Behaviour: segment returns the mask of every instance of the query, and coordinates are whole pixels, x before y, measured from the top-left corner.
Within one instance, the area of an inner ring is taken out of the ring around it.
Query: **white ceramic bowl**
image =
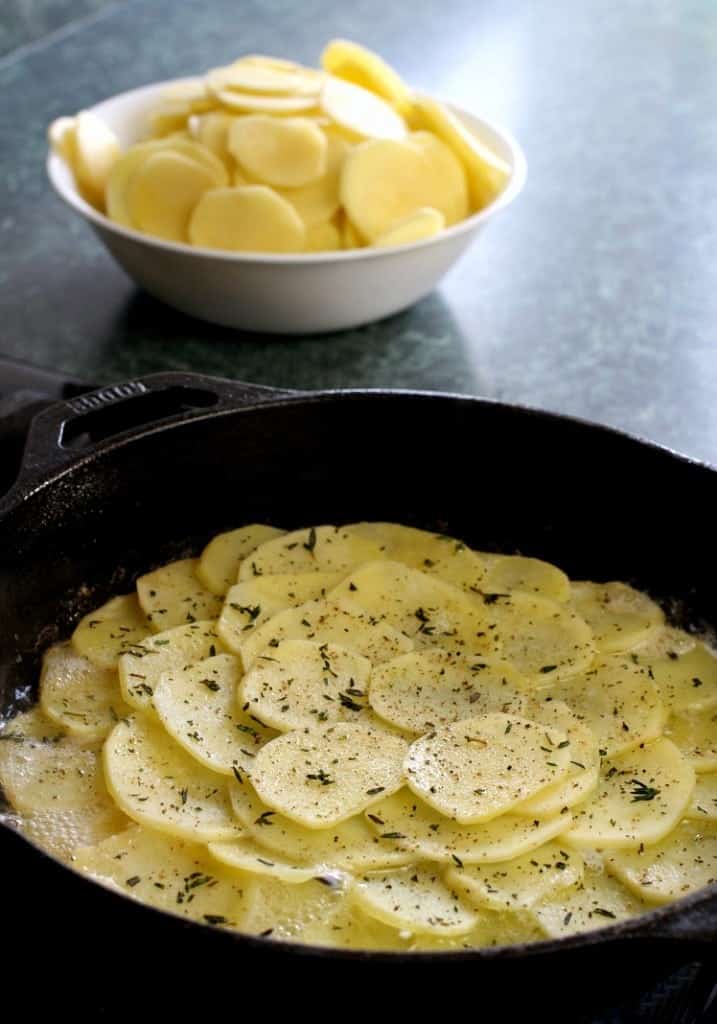
[[[508,163],[512,173],[505,191],[488,207],[432,238],[404,246],[306,254],[231,253],[168,242],[119,226],[93,208],[78,193],[71,171],[59,156],[51,152],[46,162],[50,181],[64,201],[86,219],[121,267],[146,291],[182,311],[213,323],[252,331],[294,334],[335,331],[370,322],[400,311],[428,294],[493,216],[512,201],[525,183],[526,163],[520,146],[505,132],[472,114],[452,107],[464,124]],[[169,83],[163,81],[114,96],[91,108],[117,135],[123,147],[135,143],[148,135],[148,115]]]

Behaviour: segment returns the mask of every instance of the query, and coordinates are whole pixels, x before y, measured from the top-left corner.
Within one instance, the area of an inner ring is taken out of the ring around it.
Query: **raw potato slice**
[[[62,158],[72,171],[76,156],[75,117],[59,117],[48,126],[48,142],[53,151]]]
[[[483,586],[485,591],[495,593],[518,591],[527,592],[559,602],[566,602],[570,596],[570,581],[566,574],[552,564],[539,559],[520,556],[505,556],[496,560],[486,574]]]
[[[189,840],[167,835],[141,826],[134,825],[97,845],[78,850],[71,862],[76,869],[142,903],[207,924],[241,927],[244,909],[252,883],[241,875],[226,869],[208,856],[205,847]]]
[[[494,711],[514,710],[520,714],[525,697],[522,677],[506,663],[496,659],[468,657],[437,649],[409,653],[392,660],[374,669],[371,677],[369,698],[372,708],[387,721],[407,731],[420,734],[468,718]]]
[[[695,637],[675,627],[664,625],[662,628],[650,634],[647,639],[631,648],[631,653],[641,658],[649,659],[656,658],[671,658],[686,654],[695,648],[697,641]]]
[[[242,646],[241,653],[245,671],[249,671],[259,655],[265,653],[272,657],[273,652],[267,649],[276,647],[289,640],[306,639],[322,643],[333,643],[344,646],[365,656],[375,665],[414,649],[411,640],[385,622],[377,620],[357,607],[350,609],[341,608],[326,600],[316,600],[281,612],[257,629]]]
[[[490,629],[490,620],[482,607],[460,590],[438,578],[407,567],[401,563],[385,560],[369,563],[357,569],[328,594],[328,599],[346,608],[358,607],[376,618],[381,618],[412,640],[417,647],[441,647],[468,655],[494,653],[498,645]]]
[[[717,707],[717,656],[702,643],[698,643],[688,652],[678,655],[673,653],[668,657],[649,659],[640,656],[639,662],[648,666],[659,693],[667,707],[678,713],[705,711]]]
[[[307,241],[311,236],[311,228],[325,225],[340,209],[339,185],[342,167],[350,148],[346,141],[335,136],[327,136],[326,169],[323,175],[316,181],[299,188],[279,189],[280,194],[293,206],[307,228]]]
[[[411,132],[410,141],[420,149],[427,161],[430,174],[435,182],[442,183],[442,205],[440,209],[448,224],[456,223],[466,218],[470,212],[466,175],[462,165],[453,152],[437,135],[428,131]]]
[[[298,252],[304,248],[305,240],[304,226],[294,208],[273,190],[263,185],[248,185],[237,187],[212,189],[204,193],[192,213],[188,229],[189,239],[192,244],[209,248],[231,251],[276,252]]]
[[[697,773],[717,772],[717,710],[712,710],[682,715],[673,714],[668,721],[665,734],[679,749],[688,760]]]
[[[433,132],[447,144],[462,163],[466,172],[471,199],[474,210],[481,210],[495,200],[505,188],[511,176],[511,167],[476,137],[454,114],[441,103],[422,96],[416,96],[412,122]]]
[[[212,111],[197,116],[190,121],[190,131],[194,138],[209,150],[226,165],[230,167],[233,162],[228,147],[228,135],[230,126],[235,119],[231,115],[217,111]]]
[[[200,105],[209,101],[209,93],[204,78],[200,76],[193,76],[173,82],[164,89],[161,95],[163,101],[183,102],[193,105]]]
[[[249,713],[254,714],[267,724],[283,732],[293,729],[309,728],[320,722],[351,722],[364,720],[369,709],[366,699],[371,663],[362,655],[333,643],[320,644],[314,641],[298,640],[285,642],[265,656],[260,655],[243,680],[239,689],[239,699]]]
[[[361,563],[381,557],[378,545],[352,531],[351,527],[341,527],[328,525],[298,530],[261,545],[252,556],[242,563],[239,573],[240,580],[251,579],[257,575],[320,572],[339,572],[345,574]]]
[[[403,115],[411,109],[413,94],[393,68],[392,68],[376,54],[363,46],[345,39],[338,38],[330,41],[323,50],[320,59],[321,66],[332,75],[360,86],[376,94],[386,100]]]
[[[228,867],[253,874],[266,876],[290,884],[300,884],[322,875],[326,870],[324,866],[318,865],[307,867],[301,866],[273,853],[252,838],[244,837],[233,841],[207,844],[210,854],[218,861]]]
[[[661,736],[666,720],[666,712],[655,687],[645,669],[634,664],[631,659],[617,655],[597,658],[590,670],[560,682],[549,690],[549,696],[565,702],[571,709],[592,731],[606,756],[610,757]]]
[[[395,842],[377,839],[362,816],[357,816],[328,829],[315,830],[306,828],[271,810],[259,800],[249,783],[235,781],[229,785],[232,808],[237,820],[256,841],[269,850],[304,866],[326,865],[340,870],[355,871],[368,871],[407,864],[415,859],[411,853],[399,849]]]
[[[172,562],[140,577],[136,583],[139,602],[146,615],[151,628],[156,633],[163,632],[171,628],[200,620],[214,619],[219,616],[222,606],[221,600],[214,594],[204,588],[196,574],[198,559],[184,559]]]
[[[230,110],[245,114],[259,113],[277,116],[292,116],[306,113],[316,110],[317,96],[283,96],[262,95],[242,92],[229,89],[218,89],[213,91],[216,98],[221,105]]]
[[[20,744],[27,740],[33,740],[41,742],[53,743],[65,738],[64,732],[52,721],[48,719],[40,707],[36,705],[29,710],[18,713],[8,720],[0,723],[0,734],[5,744]],[[8,748],[0,746],[0,761],[2,758],[2,752]]]
[[[153,702],[160,719],[170,736],[201,764],[221,774],[230,775],[236,770],[249,771],[259,748],[276,734],[257,718],[242,711],[237,699],[237,688],[242,675],[238,660],[231,655],[221,654],[201,661],[194,665],[165,673],[155,688]]]
[[[403,739],[366,724],[356,722],[323,725],[283,735],[271,741],[258,752],[251,773],[252,782],[260,798],[272,808],[308,828],[326,829],[359,813],[377,800],[381,794],[390,794],[399,789],[403,782],[402,764],[409,746]]]
[[[452,935],[464,935],[477,925],[477,915],[462,904],[455,889],[444,883],[437,865],[421,864],[363,877],[352,891],[352,898],[364,912],[385,924],[417,934]]]
[[[99,668],[112,669],[117,667],[120,656],[126,652],[133,651],[150,633],[145,614],[142,610],[135,594],[112,598],[100,607],[83,617],[72,634],[71,643],[75,651]]]
[[[139,715],[117,724],[105,743],[103,754],[107,786],[116,803],[131,818],[137,822],[178,837],[200,842],[235,838],[239,831],[233,818],[224,781],[221,777],[201,766],[149,719]]]
[[[626,651],[650,638],[664,624],[664,615],[659,606],[644,594],[622,583],[612,582],[602,584],[581,581],[572,583],[570,603],[577,613],[583,617],[593,630],[597,647],[600,651],[611,653]]]
[[[516,913],[505,911],[498,913],[481,907],[477,926],[470,932],[463,936],[447,937],[420,935],[413,936],[408,947],[410,951],[421,951],[425,950],[442,951],[496,947],[538,941],[544,937],[532,919],[523,913]]]
[[[131,822],[115,805],[106,792],[103,798],[94,804],[71,809],[61,809],[55,808],[44,811],[36,811],[23,815],[19,823],[20,830],[32,841],[50,854],[67,863],[77,849],[100,842],[125,829]]]
[[[316,96],[321,89],[321,77],[315,72],[311,72],[298,66],[282,68],[258,63],[245,59],[240,59],[231,65],[208,72],[207,78],[215,92],[227,89],[241,92],[271,95],[299,95]]]
[[[636,899],[618,881],[601,871],[590,870],[586,867],[582,883],[577,888],[561,893],[559,897],[540,904],[533,909],[531,913],[545,935],[551,938],[557,938],[602,928],[645,912],[648,908]]]
[[[375,240],[374,245],[378,247],[387,247],[411,244],[435,236],[445,227],[445,218],[441,212],[430,207],[423,207],[395,223],[385,232]]]
[[[348,898],[331,918],[327,924],[326,933],[323,937],[315,932],[311,942],[316,944],[349,949],[374,950],[392,950],[410,948],[411,938],[365,914]]]
[[[312,944],[319,942],[331,943],[331,923],[335,915],[340,912],[346,901],[346,893],[342,885],[327,885],[313,879],[300,884],[286,884],[275,878],[255,878],[251,887],[246,914],[242,922],[242,932],[282,940]]]
[[[340,229],[343,249],[351,249],[364,247],[366,243],[359,234],[355,227],[348,218],[343,210],[340,217]]]
[[[428,734],[411,745],[404,766],[409,787],[429,805],[458,823],[469,824],[489,821],[566,775],[569,764],[569,740],[564,732],[515,715],[496,712],[466,719]]]
[[[50,720],[66,728],[69,734],[86,741],[100,740],[107,735],[119,717],[123,716],[128,710],[121,696],[116,670],[99,668],[82,656],[75,653],[69,643],[60,643],[53,646],[45,652],[40,682],[40,706]]]
[[[236,119],[229,129],[228,140],[228,149],[244,170],[259,181],[268,185],[289,188],[296,188],[310,184],[323,176],[327,169],[327,139],[320,127],[307,118],[292,118],[278,119],[263,115],[251,115]]]
[[[234,585],[228,592],[218,623],[218,633],[232,651],[240,653],[254,631],[278,612],[321,598],[341,579],[341,574],[331,573],[300,573],[259,576]]]
[[[102,208],[106,184],[113,165],[121,154],[118,138],[98,116],[89,111],[81,111],[75,119],[73,167],[80,187],[91,202]]]
[[[502,865],[467,865],[461,868],[455,867],[449,869],[446,874],[446,880],[458,894],[473,906],[488,907],[496,911],[511,910],[526,910],[564,890],[578,885],[583,880],[583,859],[578,851],[563,849],[559,842],[550,842],[535,850]]]
[[[206,167],[177,153],[165,149],[152,154],[139,166],[130,179],[126,196],[127,209],[134,226],[145,233],[170,241],[186,242],[189,218],[200,198],[206,191],[214,188],[216,183],[214,177]]]
[[[647,902],[660,904],[672,901],[717,881],[717,824],[706,822],[685,821],[660,842],[643,850],[617,851],[607,859],[608,870],[615,875],[636,895]]]
[[[324,80],[320,95],[320,108],[348,137],[358,141],[369,139],[403,140],[406,135],[406,126],[402,116],[380,97],[360,86],[328,74]]]
[[[451,864],[496,863],[510,860],[537,848],[570,828],[572,819],[568,812],[551,818],[533,820],[513,814],[504,814],[488,822],[471,825],[463,825],[445,818],[405,788],[394,795],[377,803],[366,813],[366,817],[381,840],[397,843],[399,847],[429,860]]]
[[[564,838],[572,844],[600,849],[604,848],[637,847],[658,842],[677,825],[690,803],[695,784],[694,772],[686,760],[669,740],[661,738],[643,747],[629,751],[603,765],[598,791],[575,812],[574,825]]]
[[[316,224],[306,230],[306,251],[311,252],[334,251],[341,249],[341,237],[338,229],[335,224],[329,221],[322,224]]]
[[[107,804],[107,796],[98,762],[97,750],[79,745],[70,738],[44,740],[28,736],[22,732],[21,715],[11,723],[11,728],[1,734],[4,738],[0,751],[0,783],[11,806],[18,812],[30,814],[34,812],[80,810],[99,803]],[[14,742],[12,737],[23,737]]]
[[[134,229],[135,226],[127,206],[127,192],[130,181],[135,172],[153,153],[157,152],[164,146],[169,144],[169,140],[153,140],[136,144],[118,157],[111,170],[108,177],[105,190],[105,203],[107,215],[113,220],[126,227]]]
[[[179,100],[165,100],[150,113],[149,120],[151,136],[156,139],[160,139],[176,132],[182,131],[187,127],[188,119],[193,115],[193,105],[181,99]]]
[[[121,656],[119,664],[119,679],[121,692],[127,703],[138,710],[151,711],[153,694],[163,674],[195,663],[222,651],[222,644],[217,634],[214,621],[205,621],[177,627],[151,637],[136,645],[132,652]]]
[[[582,618],[569,608],[545,598],[516,591],[492,601],[491,610],[501,644],[503,657],[535,685],[548,685],[585,670],[592,663],[595,653],[592,631]]]
[[[685,813],[687,818],[705,821],[717,821],[717,773],[710,773],[697,775],[695,788],[690,805]]]
[[[198,579],[209,592],[223,597],[237,580],[240,563],[261,544],[286,532],[270,526],[259,524],[251,524],[234,530],[218,534],[206,545],[195,568]]]

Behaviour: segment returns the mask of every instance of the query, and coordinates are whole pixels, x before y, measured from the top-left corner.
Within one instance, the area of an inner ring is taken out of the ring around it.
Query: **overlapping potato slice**
[[[224,779],[201,765],[169,737],[163,728],[141,714],[117,724],[106,741],[103,753],[107,786],[118,806],[131,818],[137,822],[181,838],[204,842],[234,838],[239,831],[232,815]]]
[[[498,645],[490,620],[483,607],[457,588],[438,578],[408,567],[399,562],[384,560],[368,563],[358,568],[329,593],[328,598],[347,609],[360,608],[372,616],[383,619],[410,639],[418,647],[439,647],[470,654],[494,653]]]
[[[685,653],[678,654],[673,651],[667,657],[647,658],[639,655],[639,663],[647,665],[652,678],[665,705],[677,713],[705,711],[717,707],[717,657],[704,643],[698,643]]]
[[[323,176],[327,169],[327,139],[320,127],[308,118],[275,118],[259,114],[236,118],[229,128],[228,148],[241,167],[260,182],[272,186],[296,188],[310,184]]]
[[[75,117],[62,116],[57,118],[49,125],[47,135],[49,144],[54,152],[60,156],[71,169],[74,167],[76,149],[75,134]]]
[[[285,531],[263,524],[251,524],[237,529],[215,535],[203,550],[195,568],[197,578],[206,589],[215,595],[224,596],[232,585],[236,584],[240,563],[262,543],[282,535]]]
[[[687,761],[669,740],[662,738],[618,756],[603,765],[597,792],[574,812],[574,825],[564,838],[573,845],[597,848],[629,848],[658,842],[677,825],[690,803],[695,783],[694,772]]]
[[[338,877],[338,872],[328,873],[325,865],[302,866],[271,852],[251,837],[244,837],[228,842],[208,843],[208,850],[215,859],[226,866],[253,874],[262,875],[290,884],[299,884],[324,875],[330,879]]]
[[[218,596],[205,588],[197,576],[198,559],[189,558],[172,562],[138,578],[136,586],[139,602],[154,633],[158,633],[186,623],[217,618],[222,608],[222,603]]]
[[[569,741],[565,732],[516,715],[495,712],[463,720],[438,729],[417,740],[411,745],[404,765],[409,788],[433,808],[460,824],[474,824],[495,818],[558,780],[566,774],[569,766]]]
[[[213,189],[204,193],[195,206],[188,227],[189,240],[195,245],[224,250],[283,252],[299,252],[305,246],[305,228],[294,208],[274,190],[264,185],[247,185],[236,187]]]
[[[75,868],[101,882],[139,901],[202,923],[236,928],[241,926],[245,907],[249,899],[251,886],[246,877],[228,870],[208,856],[205,846],[142,826],[134,825],[96,845],[78,850],[71,860]]]
[[[281,196],[293,206],[307,229],[307,243],[312,235],[310,229],[324,225],[339,212],[340,204],[339,190],[341,170],[350,146],[344,139],[329,134],[326,138],[326,169],[319,179],[303,186],[278,190]]]
[[[100,740],[108,734],[118,717],[122,717],[128,709],[121,696],[116,670],[98,667],[74,651],[70,644],[66,642],[54,645],[45,652],[40,681],[40,706],[49,719],[66,729],[69,734],[86,741]]]
[[[477,916],[477,925],[468,933],[462,936],[444,937],[433,935],[416,935],[411,938],[408,948],[412,951],[445,951],[465,949],[486,948],[538,941],[543,938],[542,932],[531,918],[523,912],[502,911],[498,912],[481,907]]]
[[[305,250],[308,252],[321,252],[338,250],[342,248],[341,237],[338,227],[332,221],[328,221],[307,227],[306,232]]]
[[[208,149],[225,164],[228,170],[232,170],[234,162],[228,148],[228,133],[234,117],[228,113],[216,110],[211,111],[191,117],[188,122],[188,126],[191,136]]]
[[[250,712],[272,727],[283,732],[293,729],[310,728],[320,722],[351,722],[365,720],[370,712],[367,701],[368,682],[371,669],[371,661],[356,652],[335,644],[320,644],[314,641],[298,640],[286,642],[257,659],[242,681],[239,691],[239,700]]]
[[[583,619],[569,608],[543,597],[515,591],[505,595],[483,594],[483,601],[488,600],[495,630],[500,642],[504,658],[536,686],[553,683],[582,671],[590,665],[595,655],[592,632]]]
[[[134,650],[151,632],[145,614],[141,608],[135,594],[112,598],[103,605],[83,617],[72,634],[71,643],[75,651],[99,668],[112,669],[117,667],[121,654]]]
[[[444,817],[405,788],[392,796],[380,801],[366,813],[366,817],[381,840],[389,841],[404,849],[429,860],[446,863],[500,863],[529,852],[570,828],[572,818],[568,812],[551,818],[533,819],[508,813],[481,824],[463,825]]]
[[[609,653],[624,652],[645,641],[664,624],[664,615],[660,607],[646,595],[625,584],[617,582],[599,583],[580,581],[571,583],[570,605],[590,626],[593,631],[598,650]]]
[[[250,934],[266,936],[276,939],[311,944],[331,943],[331,925],[335,916],[341,912],[347,900],[346,891],[342,885],[330,885],[314,879],[298,884],[284,883],[275,878],[264,878],[256,877],[251,887],[246,912],[242,922],[242,931]]]
[[[464,169],[450,147],[431,131],[415,131],[410,134],[410,141],[420,149],[427,163],[428,174],[434,183],[440,181],[442,185],[441,195],[442,201],[438,209],[447,225],[454,224],[466,218],[470,211],[467,183]]]
[[[179,669],[223,652],[223,645],[216,631],[216,624],[212,621],[199,621],[176,627],[146,638],[141,643],[135,644],[131,652],[122,655],[119,662],[119,679],[122,695],[129,705],[141,711],[151,711],[154,691],[164,673]]]
[[[659,843],[636,850],[620,850],[611,853],[606,862],[608,870],[615,875],[636,895],[647,902],[660,904],[674,900],[717,881],[717,825],[713,822],[684,821]]]
[[[533,851],[503,864],[493,865],[476,864],[450,868],[446,873],[446,880],[457,893],[471,905],[490,908],[497,911],[529,909],[537,904],[579,884],[583,877],[583,859],[578,851],[564,848],[559,842],[552,841]]]
[[[207,76],[206,83],[209,88],[216,92],[227,90],[270,96],[316,96],[320,90],[322,82],[320,74],[313,70],[288,61],[252,56],[241,58],[230,65],[212,70]]]
[[[241,667],[234,655],[220,654],[187,667],[175,669],[162,675],[154,691],[153,703],[161,721],[170,736],[200,763],[221,774],[231,775],[236,770],[249,771],[259,749],[275,735],[253,711],[245,713],[237,700],[237,689],[241,676]]]
[[[127,206],[127,189],[132,176],[151,154],[158,151],[168,142],[160,138],[136,144],[118,157],[110,172],[106,183],[104,197],[107,214],[111,219],[128,228],[134,228],[135,226]]]
[[[477,922],[477,915],[462,903],[454,887],[445,884],[437,864],[424,863],[362,877],[352,891],[351,897],[364,912],[385,924],[419,934],[452,935],[463,935],[472,930]]]
[[[717,773],[702,774],[697,775],[691,803],[685,813],[685,817],[707,821],[717,821]]]
[[[353,531],[351,527],[339,527],[330,525],[297,530],[260,545],[250,558],[245,559],[239,570],[240,582],[259,575],[320,572],[348,573],[357,565],[382,556],[377,544]]]
[[[648,908],[638,900],[618,881],[601,871],[589,869],[586,864],[583,880],[577,888],[564,891],[558,897],[539,904],[530,911],[545,936],[552,938],[560,938],[581,932],[596,930],[640,914]]]
[[[633,662],[629,657],[618,655],[605,655],[597,658],[587,671],[559,682],[549,690],[549,696],[562,701],[591,729],[605,755],[610,757],[661,736],[666,720],[666,711],[646,670]]]
[[[420,734],[479,714],[512,709],[519,713],[527,696],[522,677],[507,663],[495,658],[471,657],[440,649],[426,649],[400,656],[373,669],[370,684],[370,705],[382,718],[406,731]]]
[[[382,97],[404,115],[412,108],[412,92],[395,71],[375,53],[357,43],[344,39],[338,38],[330,41],[323,50],[320,60],[322,67],[332,75],[360,86]]]
[[[189,239],[188,228],[191,214],[204,193],[216,187],[216,178],[205,166],[168,148],[163,148],[149,155],[137,168],[128,182],[126,197],[127,210],[134,226],[145,233],[170,241],[185,242]]]
[[[326,829],[359,813],[385,794],[392,794],[403,785],[403,761],[409,746],[402,738],[363,722],[341,722],[323,724],[289,733],[272,740],[258,751],[251,772],[251,779],[259,797],[270,807],[306,827]]]
[[[483,584],[484,591],[490,593],[500,593],[518,591],[534,594],[558,602],[566,602],[570,596],[570,579],[557,566],[539,559],[515,555],[498,557],[487,571]]]
[[[236,584],[228,591],[217,626],[219,635],[229,648],[236,653],[240,653],[249,640],[253,632],[279,612],[323,597],[342,578],[340,573],[315,572],[280,574],[254,577]]]
[[[671,715],[665,729],[665,734],[679,749],[697,773],[717,772],[717,708],[705,711]]]
[[[377,247],[389,247],[410,244],[432,237],[440,232],[445,227],[445,218],[441,212],[430,207],[424,207],[392,224],[382,235],[378,236],[373,244]]]
[[[113,165],[121,154],[117,137],[100,117],[89,111],[81,111],[74,120],[74,144],[72,148],[73,168],[78,184],[87,199],[95,205],[102,207],[106,184]]]
[[[346,608],[338,606],[327,600],[316,600],[280,612],[253,632],[240,649],[244,667],[247,672],[262,653],[272,657],[271,649],[288,640],[307,639],[321,643],[333,643],[344,646],[365,656],[375,665],[413,649],[413,644],[411,640],[386,622],[378,619],[356,607]]]
[[[415,859],[412,853],[400,849],[395,841],[378,839],[361,815],[326,829],[308,829],[271,810],[258,797],[248,781],[243,778],[229,783],[231,803],[235,817],[247,832],[265,848],[300,865],[313,867],[319,864],[346,871],[369,871],[407,864]]]
[[[319,98],[320,110],[335,123],[347,137],[357,142],[365,140],[400,140],[406,137],[406,125],[401,115],[379,96],[358,84],[327,74],[323,81]]]
[[[664,625],[661,628],[649,634],[647,638],[631,648],[631,654],[641,659],[676,658],[693,650],[697,642],[694,636],[676,627]]]
[[[317,109],[318,97],[303,95],[278,95],[251,93],[229,88],[219,88],[217,82],[210,81],[211,71],[207,81],[212,93],[221,106],[227,110],[244,114],[269,114],[279,117],[291,116],[309,113]]]
[[[315,930],[312,936],[312,943],[320,945],[352,949],[385,950],[406,949],[410,947],[413,936],[382,923],[365,914],[349,897],[330,918],[324,936]]]

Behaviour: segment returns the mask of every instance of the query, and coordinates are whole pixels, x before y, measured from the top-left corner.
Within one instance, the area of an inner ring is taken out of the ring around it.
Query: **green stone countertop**
[[[717,116],[717,6],[713,0],[448,0],[410,3],[260,0],[125,0],[119,3],[65,0],[66,24],[57,12],[43,22],[37,0],[38,24],[25,38],[21,31],[0,62],[0,315],[0,353],[104,382],[162,369],[194,369],[270,384],[304,388],[390,385],[468,392],[575,414],[615,425],[717,463]],[[86,226],[54,196],[44,175],[45,129],[50,120],[136,85],[205,69],[247,51],[269,52],[315,63],[324,41],[335,34],[356,38],[388,58],[410,82],[507,125],[524,145],[529,167],[527,188],[514,205],[491,224],[435,293],[405,313],[362,329],[321,337],[291,338],[239,334],[176,314],[135,289]]]

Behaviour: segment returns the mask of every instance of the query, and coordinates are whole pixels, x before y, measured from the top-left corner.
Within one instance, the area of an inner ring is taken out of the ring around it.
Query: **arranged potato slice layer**
[[[717,821],[717,773],[697,775],[691,803],[685,812],[685,816],[696,820]]]
[[[71,636],[71,642],[74,650],[99,668],[115,669],[121,654],[134,649],[151,632],[146,617],[135,594],[112,598],[100,607],[83,617]]]
[[[566,602],[570,596],[570,580],[558,567],[539,559],[515,555],[497,558],[487,570],[482,588],[487,592],[495,594],[517,591],[533,594],[558,602]]]
[[[717,825],[713,822],[685,821],[658,843],[638,850],[620,850],[610,854],[606,861],[608,869],[639,897],[649,903],[665,903],[679,898],[697,889],[717,881]]]
[[[465,935],[477,924],[477,915],[462,903],[455,890],[444,882],[437,864],[419,864],[378,874],[364,876],[357,884],[352,893],[352,898],[367,914],[388,925],[420,934],[453,935]]]
[[[671,715],[665,729],[665,734],[679,749],[697,773],[713,772],[717,771],[717,708],[705,711]]]
[[[171,563],[141,577],[137,581],[138,599],[153,632],[163,632],[173,627],[204,620],[217,618],[221,610],[221,600],[202,585],[196,573],[197,559],[183,559]]]
[[[299,252],[304,246],[305,228],[294,208],[273,190],[263,185],[247,185],[238,187],[218,188],[205,191],[194,207],[188,226],[188,237],[193,244],[215,249],[263,252]]]
[[[301,187],[312,183],[324,175],[327,169],[327,139],[320,127],[308,118],[275,118],[257,114],[236,119],[229,129],[228,138],[228,149],[245,171],[264,184],[282,187]]]
[[[707,711],[717,706],[717,657],[704,643],[698,643],[689,650],[679,654],[671,649],[667,656],[646,659],[644,655],[639,658],[641,664],[647,664],[651,676],[665,705],[671,710],[679,713]]]
[[[251,837],[243,837],[229,842],[208,843],[208,848],[211,855],[221,863],[229,867],[253,874],[268,876],[289,884],[299,884],[321,876],[326,870],[325,866],[317,865],[306,867],[292,862],[281,856],[271,852]],[[328,874],[329,878],[336,877]]]
[[[262,543],[282,535],[284,531],[262,524],[251,524],[216,535],[205,547],[195,567],[196,575],[204,587],[215,595],[223,597],[237,581],[240,563]]]
[[[613,582],[602,584],[587,582],[574,582],[571,587],[570,604],[588,623],[593,630],[598,650],[610,653],[626,651],[649,638],[664,623],[664,615],[658,605],[645,595],[622,583]]]
[[[40,680],[40,706],[49,719],[66,729],[69,734],[85,741],[101,740],[107,735],[119,717],[123,716],[128,710],[121,695],[116,670],[100,668],[81,655],[77,654],[67,642],[52,646],[45,652]]]
[[[581,932],[591,931],[608,926],[641,913],[647,908],[616,880],[602,871],[590,869],[586,866],[582,882],[576,888],[563,891],[558,896],[538,904],[530,912],[546,937],[560,938]]]
[[[247,580],[259,575],[320,572],[347,574],[357,565],[381,556],[378,545],[354,532],[351,527],[338,527],[325,525],[291,532],[260,545],[252,555],[241,564],[239,575],[240,580]]]

